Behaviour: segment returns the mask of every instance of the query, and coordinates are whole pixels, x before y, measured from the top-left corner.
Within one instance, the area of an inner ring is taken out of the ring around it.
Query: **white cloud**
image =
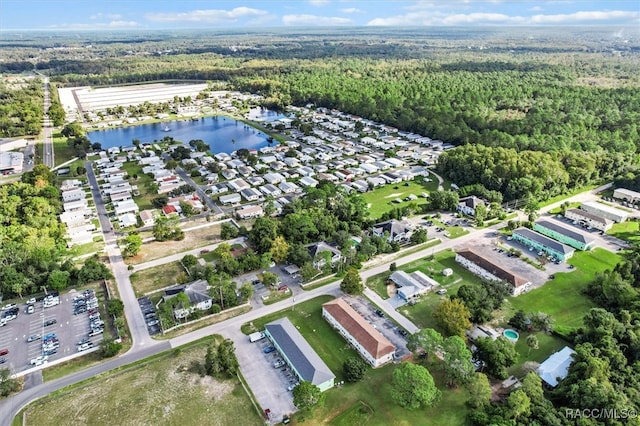
[[[309,0],[309,3],[314,6],[324,6],[328,4],[329,4],[329,0]]]
[[[532,16],[529,23],[534,24],[570,24],[578,22],[619,21],[623,21],[627,20],[631,21],[640,19],[640,12],[612,10],[614,11],[580,11],[570,14],[545,15],[541,14]]]
[[[252,17],[267,15],[267,11],[246,7],[238,7],[231,10],[217,10],[213,9],[205,10],[195,10],[187,12],[173,13],[150,13],[145,15],[145,19],[156,22],[176,22],[207,23],[209,24],[222,23],[229,21],[235,21],[239,18]]]
[[[348,25],[353,23],[352,19],[340,17],[329,17],[304,14],[300,14],[298,15],[285,15],[282,17],[282,21],[285,25],[292,26],[327,26]]]
[[[542,11],[545,10],[541,7],[539,6],[535,6],[530,8],[529,7],[528,11]]]
[[[349,8],[346,8],[340,9],[341,12],[349,14],[358,13],[362,13],[362,9],[361,11],[360,9],[353,7]]]
[[[582,11],[569,14],[560,14],[556,15],[538,14],[531,17],[498,13],[459,13],[453,14],[436,11],[419,10],[410,13],[383,18],[376,18],[369,21],[366,25],[375,26],[427,26],[450,25],[471,25],[476,24],[483,25],[569,25],[581,23],[601,23],[609,21],[635,23],[640,20],[640,12],[626,11]]]

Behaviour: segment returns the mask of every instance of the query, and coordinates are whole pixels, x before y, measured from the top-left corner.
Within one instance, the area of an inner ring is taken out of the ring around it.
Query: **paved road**
[[[114,278],[117,284],[119,293],[124,305],[125,313],[133,341],[133,345],[130,352],[135,352],[140,346],[147,345],[152,345],[157,342],[149,336],[144,318],[139,306],[130,281],[130,272],[127,265],[124,263],[122,255],[117,243],[117,238],[107,214],[105,204],[102,198],[94,171],[91,162],[86,162],[85,166],[87,170],[87,174],[92,190],[91,190],[104,238],[106,251],[109,257]]]
[[[50,168],[53,168],[55,164],[54,151],[52,137],[53,130],[52,123],[48,115],[48,110],[50,106],[50,85],[48,77],[44,77],[44,111],[43,134],[43,163]]]
[[[37,385],[37,379],[30,383],[31,387],[0,402],[0,426],[9,425],[16,414],[28,403],[61,388],[97,375],[128,363],[136,361],[170,348],[175,348],[215,333],[228,337],[235,341],[246,338],[240,331],[240,325],[281,309],[292,308],[297,304],[325,294],[340,295],[339,280],[318,288],[297,295],[291,299],[287,299],[272,305],[261,306],[249,312],[217,324],[214,324],[167,341],[155,341],[149,337],[129,280],[128,272],[117,247],[109,252],[110,257],[122,299],[125,304],[125,312],[135,341],[131,351],[115,359],[54,381]],[[491,234],[505,224],[499,224],[482,230],[473,230],[468,234],[453,240],[447,240],[437,246],[424,249],[404,257],[386,262],[361,272],[362,280],[389,270],[389,265],[394,262],[399,266],[474,240],[486,234]],[[115,242],[115,236],[112,231],[102,201],[92,169],[88,163],[87,168],[89,178],[92,185],[94,198],[107,244]],[[606,185],[600,188],[571,197],[568,201],[584,201],[593,198],[596,192],[608,186]],[[415,330],[403,320],[401,324],[409,331]],[[379,305],[387,314],[392,315],[393,310]],[[547,211],[557,206],[553,205],[544,207],[543,211]],[[247,365],[240,365],[241,371],[245,371]]]
[[[202,188],[180,167],[176,167],[175,172],[187,183],[195,189],[197,194],[206,204],[210,211],[217,215],[224,215],[224,211],[208,196],[207,196]]]

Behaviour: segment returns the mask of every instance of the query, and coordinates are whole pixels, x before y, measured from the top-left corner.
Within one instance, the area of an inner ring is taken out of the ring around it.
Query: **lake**
[[[210,145],[212,153],[226,152],[230,153],[241,148],[258,149],[268,145],[268,135],[254,128],[243,123],[227,117],[216,116],[202,118],[149,124],[145,124],[88,132],[87,137],[94,143],[101,143],[103,149],[132,145],[132,140],[137,139],[144,143],[151,143],[161,140],[166,137],[171,137],[175,140],[186,143],[192,140],[200,139]],[[165,131],[166,127],[170,131]]]

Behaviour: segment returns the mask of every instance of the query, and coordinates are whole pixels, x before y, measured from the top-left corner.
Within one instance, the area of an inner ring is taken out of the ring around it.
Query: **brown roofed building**
[[[489,280],[499,280],[504,281],[511,285],[513,295],[518,295],[526,291],[530,288],[531,284],[528,280],[483,257],[469,249],[462,249],[456,253],[455,260],[467,269],[476,275]]]
[[[362,357],[374,367],[377,367],[392,361],[395,353],[395,346],[379,332],[348,304],[343,299],[339,298],[323,304],[322,314],[325,319],[331,325],[359,352]]]

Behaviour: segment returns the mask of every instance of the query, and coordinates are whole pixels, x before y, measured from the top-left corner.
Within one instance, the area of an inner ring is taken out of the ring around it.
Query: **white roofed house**
[[[396,242],[401,243],[408,242],[410,239],[414,229],[410,223],[405,221],[399,221],[395,219],[391,219],[374,225],[372,229],[372,234],[381,237],[387,235],[387,242]]]
[[[316,242],[307,246],[310,255],[313,261],[313,266],[317,269],[321,269],[328,263],[333,266],[342,260],[342,255],[339,249],[324,242]]]
[[[416,271],[411,273],[407,273],[403,271],[394,271],[389,277],[389,281],[393,283],[398,288],[397,293],[398,296],[405,301],[408,302],[433,289],[440,284],[420,271]]]
[[[480,205],[485,205],[484,201],[474,196],[469,196],[463,198],[459,200],[459,204],[458,205],[457,210],[467,215],[471,216],[475,216],[476,209]]]
[[[138,213],[139,209],[136,203],[132,200],[124,200],[126,201],[119,202],[114,204],[114,209],[116,216],[120,216],[127,213]]]
[[[264,216],[264,211],[262,206],[257,206],[248,206],[240,209],[235,212],[236,216],[240,219],[244,220],[259,217]]]
[[[542,363],[538,368],[537,373],[546,385],[552,388],[556,387],[559,381],[563,379],[567,376],[569,368],[574,359],[573,356],[576,352],[566,345],[563,349],[553,354]]]
[[[74,188],[76,189],[71,189],[67,191],[62,192],[62,196],[63,202],[71,202],[80,200],[86,198],[86,194],[83,190],[79,188]]]
[[[187,284],[173,287],[165,290],[165,294],[163,297],[163,302],[169,300],[178,294],[183,293],[188,297],[189,305],[188,307],[182,306],[176,306],[174,309],[174,317],[177,319],[182,319],[187,317],[196,310],[205,311],[212,307],[212,298],[208,295],[209,283],[205,280],[198,280]]]
[[[299,185],[306,187],[315,187],[317,186],[319,182],[315,179],[309,176],[303,176],[299,181]]]

